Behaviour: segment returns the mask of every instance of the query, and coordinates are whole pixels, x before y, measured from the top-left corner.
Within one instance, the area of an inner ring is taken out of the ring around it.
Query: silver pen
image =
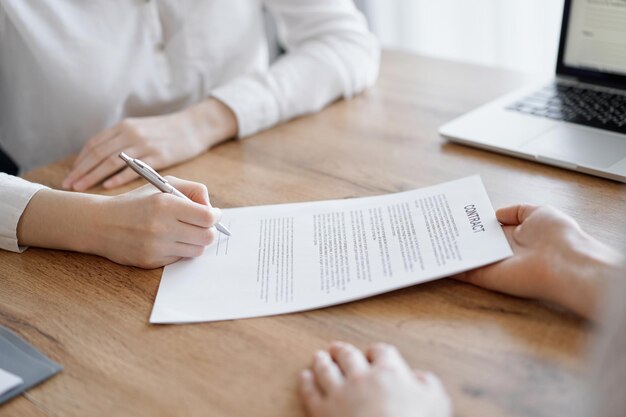
[[[161,176],[152,168],[141,160],[132,158],[122,152],[118,156],[126,162],[129,167],[146,180],[164,193],[168,193],[187,200],[191,200],[186,196],[170,184],[166,179]],[[215,226],[217,230],[227,236],[231,236],[231,232],[222,224],[219,221]]]

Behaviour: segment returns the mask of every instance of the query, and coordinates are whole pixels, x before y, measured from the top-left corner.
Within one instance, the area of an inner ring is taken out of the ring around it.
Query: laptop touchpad
[[[607,168],[626,156],[626,137],[572,126],[558,126],[538,136],[521,147],[525,151],[537,155],[546,156],[550,158],[583,166],[599,168]]]

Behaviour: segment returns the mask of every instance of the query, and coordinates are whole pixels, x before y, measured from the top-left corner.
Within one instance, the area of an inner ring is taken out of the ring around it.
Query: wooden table
[[[306,313],[237,321],[176,326],[149,326],[148,320],[162,270],[148,271],[120,266],[98,257],[57,251],[31,249],[24,254],[0,253],[0,323],[14,330],[66,368],[61,374],[0,409],[2,415],[39,416],[303,416],[296,390],[297,373],[309,363],[312,352],[339,338],[362,347],[379,340],[395,343],[414,367],[432,370],[439,374],[453,397],[458,416],[527,416],[568,415],[569,400],[577,395],[573,385],[583,367],[588,334],[584,323],[571,315],[545,305],[493,293],[447,279],[349,304]],[[626,187],[618,183],[443,142],[436,130],[441,124],[526,81],[520,75],[504,71],[386,51],[378,84],[364,95],[242,141],[229,143],[165,173],[206,183],[216,206],[230,207],[364,196],[407,190],[481,173],[495,207],[524,202],[555,205],[579,220],[585,229],[607,243],[624,245],[626,240],[617,227],[623,225]],[[70,166],[67,160],[27,174],[27,178],[57,187]]]

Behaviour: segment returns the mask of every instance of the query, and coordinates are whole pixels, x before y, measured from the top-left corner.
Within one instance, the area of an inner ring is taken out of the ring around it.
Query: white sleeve
[[[29,182],[20,178],[0,173],[0,249],[16,252],[22,252],[27,248],[18,246],[17,233],[17,228],[19,220],[26,207],[33,196],[42,189],[49,188],[42,185]]]
[[[377,39],[369,32],[365,18],[356,8],[352,0],[264,0],[265,4],[276,20],[279,38],[287,53],[276,61],[267,72],[249,74],[235,79],[213,91],[212,95],[230,107],[237,116],[240,137],[248,136],[294,117],[318,111],[338,98],[349,98],[361,92],[374,83],[378,75],[380,56],[380,49]]]

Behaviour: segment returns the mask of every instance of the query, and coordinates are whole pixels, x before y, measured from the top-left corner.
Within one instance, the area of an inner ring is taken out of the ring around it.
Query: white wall
[[[513,68],[532,73],[552,73],[555,66],[563,4],[563,0],[359,0],[360,5],[366,10],[372,29],[379,37],[384,47],[418,52],[422,54],[509,68]]]

